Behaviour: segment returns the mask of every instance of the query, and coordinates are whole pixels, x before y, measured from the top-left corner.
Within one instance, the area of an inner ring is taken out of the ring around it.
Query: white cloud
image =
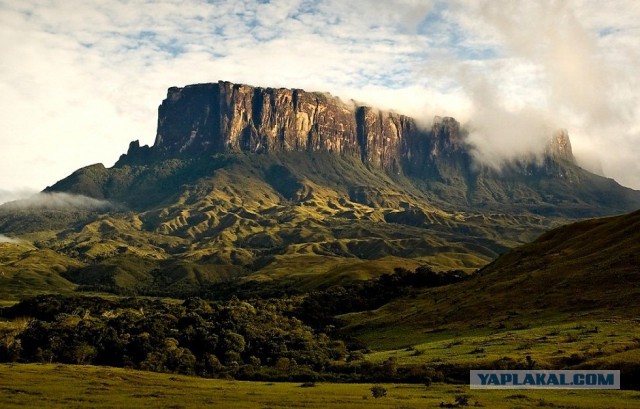
[[[37,193],[27,197],[5,203],[2,207],[3,210],[34,209],[77,209],[100,210],[108,209],[115,207],[109,201],[96,199],[84,196],[60,192],[48,192],[46,193]]]
[[[20,243],[22,242],[20,240],[16,239],[0,234],[0,243],[21,244]]]
[[[0,204],[11,201],[23,199],[30,197],[37,193],[37,191],[30,188],[23,187],[12,190],[0,189]]]
[[[605,173],[640,189],[640,170],[635,159],[639,154],[640,82],[634,72],[640,60],[638,3],[631,1],[590,2],[470,1],[447,2],[419,0],[385,1],[293,0],[271,1],[182,1],[158,0],[73,2],[58,0],[0,1],[0,46],[4,50],[0,70],[0,143],[0,188],[12,190],[26,186],[39,190],[83,166],[100,161],[110,166],[134,139],[151,144],[155,137],[156,109],[170,86],[224,80],[263,86],[293,87],[326,92],[406,113],[426,122],[436,115],[454,115],[476,127],[473,139],[481,147],[481,156],[498,162],[504,155],[538,146],[534,135],[539,117],[543,128],[559,125],[569,129],[576,150],[598,152]]]
[[[470,48],[494,48],[502,57],[502,69],[477,72],[472,84],[482,82],[492,88],[479,99],[468,76],[454,76],[474,102],[475,114],[471,117],[477,128],[476,141],[484,145],[479,156],[491,163],[531,144],[540,147],[544,137],[537,137],[529,132],[535,129],[528,119],[540,117],[542,126],[568,127],[579,162],[588,168],[601,172],[633,187],[640,188],[640,166],[634,158],[639,154],[640,82],[635,72],[640,59],[640,43],[636,42],[639,30],[640,4],[631,1],[590,2],[586,1],[478,1],[474,2],[458,2],[456,20],[466,29],[465,38]],[[519,145],[514,136],[510,137],[504,133],[513,118],[524,131],[517,134],[517,139],[526,143]],[[486,68],[496,64],[492,62],[482,64]],[[529,75],[518,77],[518,71]]]

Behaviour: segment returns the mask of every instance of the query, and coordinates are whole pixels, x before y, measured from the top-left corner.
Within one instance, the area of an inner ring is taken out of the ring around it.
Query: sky
[[[222,80],[258,86],[296,88],[323,92],[412,116],[426,127],[435,115],[456,117],[470,132],[468,139],[479,163],[495,167],[522,154],[540,152],[554,129],[567,128],[580,165],[640,190],[640,75],[640,2],[633,0],[556,1],[484,0],[271,0],[179,0],[0,0],[0,203],[41,190],[80,168],[97,162],[111,167],[133,139],[151,145],[155,138],[157,110],[169,87]]]

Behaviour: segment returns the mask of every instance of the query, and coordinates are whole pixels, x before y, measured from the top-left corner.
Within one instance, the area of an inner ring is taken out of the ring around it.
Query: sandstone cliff
[[[465,144],[465,131],[455,119],[436,117],[428,129],[419,127],[413,118],[347,102],[326,94],[286,89],[261,88],[223,82],[170,88],[159,109],[157,135],[152,148],[132,141],[127,152],[111,169],[97,164],[81,169],[46,190],[75,193],[126,204],[140,210],[168,199],[164,195],[187,187],[205,177],[221,177],[218,183],[229,187],[242,185],[236,176],[255,178],[255,186],[262,185],[286,200],[314,202],[321,192],[334,191],[331,208],[348,201],[372,207],[404,208],[416,200],[436,204],[442,208],[469,211],[483,210],[589,216],[634,209],[640,206],[640,193],[623,188],[613,181],[586,172],[575,164],[567,131],[560,131],[549,138],[544,161],[528,156],[505,164],[500,170],[474,162],[474,148]],[[388,193],[391,185],[403,186],[404,193]],[[227,193],[232,197],[241,197],[241,192]],[[207,182],[200,187],[206,190],[212,185]],[[407,219],[419,220],[409,212]],[[235,155],[246,152],[252,155]]]
[[[136,141],[129,146],[129,158],[145,156],[166,157],[184,153],[226,153],[239,152],[260,153],[296,151],[323,151],[356,157],[367,163],[400,174],[406,168],[419,166],[432,157],[451,151],[461,144],[459,123],[452,118],[436,118],[431,131],[420,130],[413,118],[391,112],[380,111],[372,108],[342,101],[330,95],[299,90],[263,88],[225,82],[191,85],[182,88],[172,87],[159,109],[157,134],[153,148],[140,147]]]
[[[568,133],[566,129],[562,129],[555,132],[552,136],[547,145],[546,152],[547,155],[555,159],[563,159],[575,163],[575,159],[573,155],[572,148]]]
[[[217,83],[200,84],[169,88],[167,97],[159,107],[156,139],[152,147],[141,147],[137,141],[131,143],[126,159],[126,163],[143,163],[152,158],[165,158],[183,154],[248,152],[246,153],[273,153],[297,151],[334,153],[359,159],[364,163],[397,174],[413,174],[423,178],[448,173],[454,168],[466,175],[470,172],[471,153],[464,141],[464,131],[453,117],[435,117],[430,129],[421,129],[413,118],[344,101],[330,95],[296,89],[263,88],[221,81]],[[567,130],[559,130],[550,138],[545,153],[550,160],[562,159],[575,163]]]

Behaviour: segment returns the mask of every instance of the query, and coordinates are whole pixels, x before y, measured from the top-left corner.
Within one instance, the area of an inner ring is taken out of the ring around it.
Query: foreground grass
[[[371,396],[370,384],[330,384],[324,383],[305,388],[295,383],[274,383],[215,380],[104,367],[28,364],[0,365],[0,408],[25,408],[36,407],[59,408],[111,408],[116,407],[139,408],[155,407],[178,408],[214,407],[229,408],[351,408],[371,407],[382,408],[423,408],[440,407],[440,403],[454,403],[456,395],[468,395],[470,405],[491,408],[538,408],[542,407],[569,408],[640,408],[640,391],[513,391],[470,391],[467,386],[435,384],[427,390],[421,385],[384,385],[388,392],[386,397],[375,399]]]
[[[395,358],[399,364],[426,364],[432,366],[443,365],[482,366],[486,367],[493,362],[506,357],[522,363],[526,356],[531,356],[541,368],[557,368],[587,363],[597,364],[603,362],[617,363],[624,354],[627,361],[640,359],[640,322],[633,320],[590,320],[570,323],[515,330],[504,330],[476,335],[471,331],[466,334],[434,334],[435,341],[422,343],[406,348],[388,350],[369,354],[366,358],[376,364],[390,358]]]

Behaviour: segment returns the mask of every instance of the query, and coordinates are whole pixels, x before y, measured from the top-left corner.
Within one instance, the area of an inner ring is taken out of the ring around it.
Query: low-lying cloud
[[[0,205],[6,202],[18,200],[27,198],[32,196],[38,193],[36,190],[28,188],[20,188],[8,190],[8,189],[0,189]]]
[[[0,243],[21,244],[19,243],[22,242],[18,239],[16,239],[0,234]]]
[[[640,62],[640,48],[634,40],[639,8],[634,3],[624,0],[608,2],[606,8],[600,3],[561,1],[509,1],[480,0],[473,2],[456,2],[448,18],[460,27],[461,47],[481,57],[454,61],[442,74],[442,67],[428,65],[427,74],[449,78],[471,102],[468,125],[470,131],[469,142],[475,147],[476,157],[480,162],[495,166],[526,153],[540,154],[554,131],[560,128],[568,129],[578,163],[589,170],[616,178],[620,183],[640,188],[640,165],[632,157],[640,154],[638,140],[640,136],[640,81],[634,71]]]
[[[88,197],[87,196],[71,194],[62,192],[41,192],[24,199],[7,202],[0,207],[6,210],[31,210],[38,209],[61,210],[108,210],[115,207],[111,202]]]

